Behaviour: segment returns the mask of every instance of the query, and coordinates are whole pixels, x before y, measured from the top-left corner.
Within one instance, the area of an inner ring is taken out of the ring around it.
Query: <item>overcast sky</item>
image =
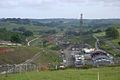
[[[120,18],[120,0],[0,0],[0,18],[9,18],[13,17],[20,18],[39,18],[37,19],[46,18],[78,18],[80,17],[80,13],[82,13],[84,14],[84,18],[90,19],[99,18]]]

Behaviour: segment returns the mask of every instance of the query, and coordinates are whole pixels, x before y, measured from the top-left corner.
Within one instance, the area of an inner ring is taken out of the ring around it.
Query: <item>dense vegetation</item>
[[[8,29],[22,27],[26,27],[27,29],[39,31],[38,30],[42,31],[40,30],[44,27],[45,28],[53,29],[54,27],[54,30],[57,26],[57,29],[64,29],[65,31],[65,28],[69,28],[67,29],[74,28],[79,28],[80,22],[79,24],[79,19],[28,19],[12,18],[9,18],[5,19],[0,19],[0,27],[8,27]],[[110,27],[114,24],[116,24],[116,26],[120,24],[119,21],[120,23],[120,19],[84,19],[84,27],[86,30],[93,29],[103,29],[109,27]]]
[[[106,29],[105,33],[106,31],[106,37],[108,37],[114,39],[115,39],[119,38],[119,34],[118,30],[114,27],[109,27],[111,28]]]
[[[120,50],[120,44],[119,46],[120,39],[120,35],[119,37],[120,33],[120,29],[115,27],[111,27],[102,32],[95,33],[95,34],[100,41],[100,48],[106,51],[116,57],[120,57],[120,52],[119,54]]]
[[[4,28],[0,28],[0,40],[10,41],[18,43],[24,43],[25,41],[25,36],[23,34],[15,32],[9,31]]]

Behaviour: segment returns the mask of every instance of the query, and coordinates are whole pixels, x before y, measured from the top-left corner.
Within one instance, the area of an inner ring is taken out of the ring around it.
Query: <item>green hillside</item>
[[[93,34],[100,40],[100,48],[112,54],[112,55],[117,57],[120,56],[120,43],[119,45],[120,39],[120,35],[118,38],[114,39],[108,38],[106,37],[106,33],[104,32],[101,32]],[[119,36],[120,34],[120,29],[118,28],[117,30],[119,31]],[[112,34],[113,34],[113,33],[112,32]]]
[[[51,63],[58,63],[59,61],[59,56],[57,52],[55,51],[50,50],[41,48],[38,48],[34,46],[35,47],[8,47],[0,48],[0,65],[3,64],[18,64],[24,62],[29,59],[31,59],[34,55],[39,53],[40,57],[39,55],[38,58],[37,58],[32,62],[38,64],[40,64],[38,63],[43,64],[47,63],[45,64]],[[7,51],[2,51],[5,50]]]
[[[39,48],[31,47],[3,47],[5,48],[0,48],[1,49],[6,49],[11,51],[3,52],[1,50],[0,55],[0,64],[18,64],[23,62],[27,60],[28,59],[32,58],[39,50]]]
[[[101,45],[102,48],[114,55],[119,55],[119,51],[113,50],[112,51],[112,47],[109,46],[112,45],[105,42],[107,42],[111,43],[118,47],[120,46],[118,45],[119,39],[105,41],[103,38],[104,38],[104,32],[100,32],[103,31],[107,28],[112,26],[113,25],[119,28],[119,25],[120,19],[98,19],[100,20],[94,19],[85,19],[84,22],[84,26],[83,30],[85,30],[85,31],[81,37],[79,32],[78,34],[76,31],[80,30],[79,21],[78,19],[16,19],[12,18],[14,19],[0,19],[0,28],[5,29],[7,30],[5,31],[0,30],[0,40],[4,40],[11,41],[11,37],[17,34],[20,36],[18,36],[21,41],[21,42],[25,47],[27,44],[26,38],[29,41],[39,36],[42,36],[57,35],[63,34],[64,36],[64,41],[69,41],[73,44],[86,43],[93,47],[94,47],[95,40],[92,35],[95,33],[99,39],[100,38],[103,39],[104,45]],[[44,39],[42,38],[38,38],[40,39],[34,41],[30,43],[33,46],[31,47],[26,47],[14,48],[14,52],[9,53],[4,55],[0,55],[0,60],[1,64],[4,63],[18,63],[23,62],[28,59],[30,58],[36,53],[40,52],[41,54],[41,58],[38,59],[34,62],[41,63],[47,62],[45,63],[54,62],[59,62],[58,52],[59,48],[59,46],[56,46],[53,42],[52,44],[48,42],[46,44],[44,48],[42,44],[44,41]],[[25,36],[24,31],[29,31],[28,30],[34,33],[33,34],[29,36]],[[14,58],[19,60],[15,62]],[[53,50],[56,48],[57,48],[57,50]],[[31,51],[34,50],[34,52]],[[42,51],[45,50],[45,52]],[[100,35],[103,34],[102,36]],[[37,49],[35,48],[38,47]],[[21,30],[22,28],[22,32]],[[50,57],[50,61],[49,59]],[[17,55],[19,56],[16,56]]]

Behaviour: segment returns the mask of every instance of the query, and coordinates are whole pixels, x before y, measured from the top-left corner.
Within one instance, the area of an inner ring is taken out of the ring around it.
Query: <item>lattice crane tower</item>
[[[83,14],[81,12],[80,17],[80,33],[84,32],[83,31]]]

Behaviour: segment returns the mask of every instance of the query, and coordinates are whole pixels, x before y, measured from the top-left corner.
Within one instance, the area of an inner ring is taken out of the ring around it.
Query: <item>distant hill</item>
[[[68,28],[80,28],[80,20],[78,19],[32,19],[32,21],[37,21],[37,22],[45,24],[47,26],[52,27],[65,28],[63,29]],[[105,28],[110,27],[114,25],[118,25],[119,27],[120,23],[120,19],[85,19],[83,20],[84,24],[83,27],[84,25],[84,29],[88,30],[92,29],[90,30],[96,29],[94,30],[99,29],[107,29]]]
[[[0,19],[0,28],[3,27],[1,28],[6,27],[4,28],[12,29],[18,27],[25,27],[31,30],[39,30],[44,27],[51,28],[55,27],[56,28],[79,28],[80,26],[80,20],[78,19],[66,19],[62,18],[54,19],[28,19],[12,18],[7,18],[5,19]],[[85,25],[83,25],[85,29],[105,29],[103,28],[111,27],[113,25],[120,25],[120,19],[85,19],[83,20],[84,24]]]
[[[43,24],[50,27],[54,27],[69,28],[79,28],[80,26],[80,20],[78,19],[33,19],[30,21],[35,21]],[[89,30],[90,29],[107,29],[105,28],[110,27],[114,25],[120,25],[120,19],[85,19],[83,20],[84,24],[83,23],[84,28]]]

